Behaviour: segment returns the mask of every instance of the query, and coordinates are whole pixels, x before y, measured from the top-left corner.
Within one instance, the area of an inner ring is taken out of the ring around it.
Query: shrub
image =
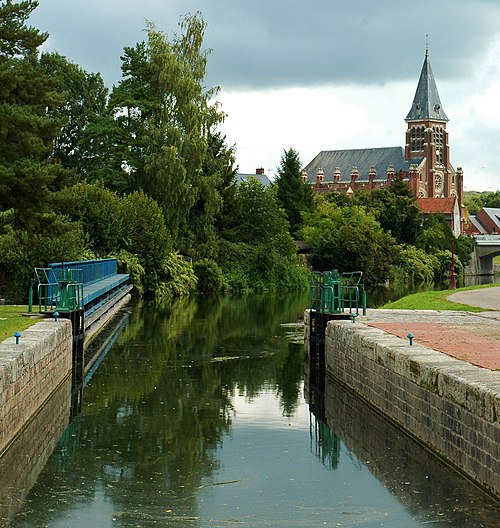
[[[224,277],[220,267],[213,259],[201,259],[194,263],[194,272],[197,278],[197,285],[196,287],[197,291],[206,293],[209,292],[218,292],[222,287]]]

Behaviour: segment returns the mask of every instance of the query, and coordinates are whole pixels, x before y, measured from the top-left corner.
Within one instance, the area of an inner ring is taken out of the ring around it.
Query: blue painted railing
[[[35,268],[37,280],[30,289],[29,311],[32,310],[34,287],[38,281],[37,292],[39,311],[59,309],[70,310],[85,308],[86,312],[98,302],[105,302],[101,300],[129,282],[129,274],[117,274],[117,259],[113,258],[95,260],[51,263],[45,268]]]
[[[84,286],[98,281],[116,274],[117,272],[117,259],[113,258],[104,259],[83,261],[64,262],[58,263],[50,263],[47,267],[52,270],[55,276],[57,276],[58,272],[64,269],[75,268],[82,270],[82,282]]]

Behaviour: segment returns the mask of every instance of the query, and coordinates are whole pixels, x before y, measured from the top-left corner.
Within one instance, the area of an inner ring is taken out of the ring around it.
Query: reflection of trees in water
[[[136,306],[126,327],[84,391],[84,413],[73,422],[50,466],[45,470],[30,497],[30,511],[36,512],[37,524],[41,525],[70,511],[74,505],[94,500],[99,493],[112,509],[125,512],[117,518],[118,526],[166,525],[174,514],[177,520],[171,525],[181,526],[179,517],[196,518],[198,487],[218,466],[216,451],[222,437],[230,432],[233,413],[232,398],[236,392],[250,398],[261,393],[264,387],[273,386],[279,395],[284,415],[290,415],[297,406],[302,376],[303,348],[292,347],[278,335],[280,323],[295,321],[305,307],[303,296],[260,296],[191,298],[167,306],[143,302]]]

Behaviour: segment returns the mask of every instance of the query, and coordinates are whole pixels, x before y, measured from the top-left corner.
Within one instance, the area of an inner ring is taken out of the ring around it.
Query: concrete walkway
[[[492,311],[479,313],[426,310],[393,310],[380,309],[369,310],[366,316],[360,316],[359,321],[399,337],[409,343],[408,334],[414,334],[413,343],[418,343],[438,352],[446,354],[474,365],[492,370],[500,370],[500,311]],[[491,290],[500,290],[495,287]]]
[[[458,292],[447,297],[447,300],[457,303],[464,304],[472,306],[500,311],[500,287],[492,287],[483,289]]]

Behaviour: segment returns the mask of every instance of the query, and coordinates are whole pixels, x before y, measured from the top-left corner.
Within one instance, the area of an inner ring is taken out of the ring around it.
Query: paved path
[[[472,306],[500,311],[500,287],[494,287],[490,288],[486,288],[477,290],[464,291],[455,293],[447,297],[448,300],[456,303],[465,304]]]
[[[359,321],[406,340],[409,333],[414,335],[414,343],[419,343],[432,349],[481,367],[493,370],[500,370],[500,311],[495,311],[478,313],[426,310],[379,310],[369,310],[366,316],[360,316]]]

